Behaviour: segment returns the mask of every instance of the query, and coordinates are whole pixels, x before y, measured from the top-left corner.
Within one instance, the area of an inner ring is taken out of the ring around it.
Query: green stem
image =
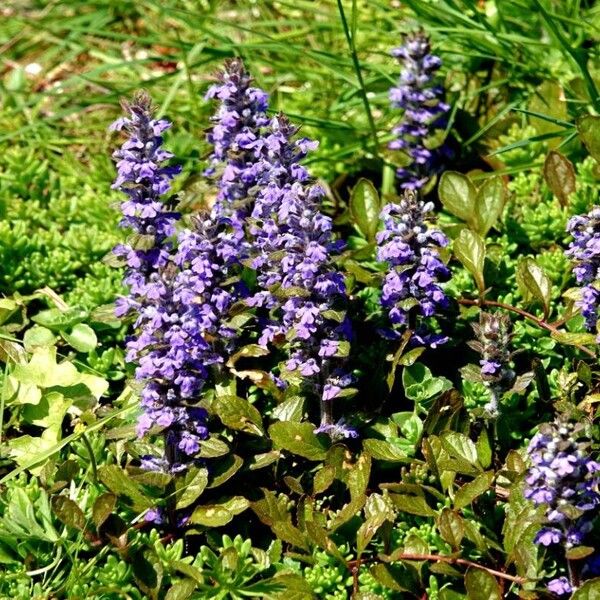
[[[367,94],[365,85],[361,70],[360,64],[356,50],[355,41],[353,36],[350,31],[343,6],[342,0],[337,0],[337,3],[345,35],[350,51],[354,68],[361,90],[361,94],[368,120],[374,144],[373,152],[376,157],[379,157],[378,146],[379,145],[377,131]]]
[[[86,448],[88,452],[90,460],[90,465],[91,465],[94,482],[96,483],[98,482],[97,471],[97,465],[93,450],[88,438],[85,433],[81,434],[82,441]]]

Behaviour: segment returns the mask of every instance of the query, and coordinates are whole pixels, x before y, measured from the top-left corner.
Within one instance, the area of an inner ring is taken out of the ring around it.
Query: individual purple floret
[[[113,125],[113,129],[125,129],[130,137],[114,155],[117,160],[118,175],[114,185],[129,197],[122,205],[123,215],[122,226],[133,230],[137,237],[134,244],[121,246],[115,249],[116,254],[126,258],[127,267],[124,281],[129,291],[128,297],[118,302],[118,315],[133,314],[137,317],[134,324],[135,334],[127,340],[127,360],[137,364],[136,377],[142,384],[141,401],[143,412],[138,421],[137,431],[141,436],[154,427],[162,429],[165,439],[165,458],[148,456],[141,459],[144,467],[174,472],[182,469],[199,450],[199,442],[207,437],[206,410],[187,404],[200,388],[198,369],[204,362],[191,360],[197,351],[187,343],[186,322],[182,317],[180,284],[174,287],[176,266],[173,262],[174,252],[169,238],[175,234],[174,222],[178,217],[160,197],[169,192],[171,179],[179,172],[179,167],[170,167],[165,163],[172,155],[162,149],[162,132],[171,125],[166,121],[153,119],[150,97],[139,93],[131,104],[124,104],[128,117],[120,119]]]
[[[260,130],[270,122],[266,114],[268,106],[268,94],[262,90],[251,86],[252,79],[240,59],[235,58],[226,62],[224,70],[218,74],[219,82],[211,87],[206,95],[207,99],[216,99],[220,101],[219,109],[212,119],[215,124],[208,132],[207,141],[213,145],[213,152],[210,157],[211,166],[206,173],[210,175],[220,169],[219,189],[215,208],[217,215],[230,215],[236,211],[241,219],[252,210],[251,197],[264,171],[270,166],[262,160],[259,144]]]
[[[570,583],[567,577],[563,576],[562,577],[556,578],[548,582],[547,587],[548,591],[559,596],[569,594],[574,590]]]
[[[322,401],[322,425],[332,425],[330,404],[351,382],[350,376],[336,371],[334,365],[347,353],[350,334],[349,322],[344,313],[346,294],[343,275],[333,264],[332,255],[341,248],[332,238],[332,221],[319,210],[324,193],[321,187],[312,182],[307,171],[298,163],[317,144],[304,138],[293,139],[298,129],[281,115],[272,119],[269,129],[256,145],[270,165],[268,181],[258,192],[250,221],[250,234],[252,241],[252,267],[256,272],[259,291],[248,301],[252,306],[269,311],[259,343],[265,345],[280,338],[287,340],[289,355],[286,368],[301,375],[312,384]]]
[[[433,149],[428,148],[427,140],[434,134],[444,129],[447,123],[446,114],[450,108],[444,101],[444,88],[436,83],[436,73],[442,64],[440,58],[430,54],[430,45],[428,37],[420,31],[406,37],[404,45],[391,51],[399,61],[402,69],[398,87],[391,88],[390,95],[392,106],[404,110],[402,122],[392,131],[399,138],[388,144],[391,149],[404,151],[410,162],[406,167],[397,169],[397,175],[401,182],[401,188],[407,190],[420,190],[432,176],[440,171],[447,151],[443,146]]]
[[[448,245],[448,238],[438,229],[428,226],[427,222],[431,220],[430,214],[433,210],[433,203],[421,201],[414,192],[407,191],[398,203],[390,203],[385,206],[381,214],[385,226],[377,235],[378,250],[377,255],[379,261],[386,262],[390,268],[385,277],[380,304],[387,310],[393,329],[385,334],[392,337],[399,337],[410,326],[417,330],[414,340],[421,345],[436,346],[446,341],[445,337],[428,332],[418,323],[410,323],[410,315],[429,317],[437,314],[448,306],[448,300],[439,283],[448,280],[450,272],[440,258],[439,249]]]
[[[590,440],[583,435],[583,424],[573,423],[558,418],[555,422],[542,425],[529,444],[528,451],[532,465],[527,472],[524,496],[536,505],[544,505],[546,509],[546,524],[538,533],[534,541],[545,546],[563,544],[566,549],[581,545],[592,528],[592,519],[596,516],[600,502],[598,487],[600,483],[600,464],[591,458],[590,451]]]
[[[600,305],[600,293],[595,284],[600,278],[600,207],[595,205],[587,215],[572,216],[567,226],[567,230],[574,238],[565,254],[576,262],[573,270],[577,283],[583,286],[581,293],[581,297],[576,303],[585,319],[586,328],[593,333],[597,331],[598,312]]]
[[[166,164],[173,155],[162,148],[162,133],[172,125],[167,120],[156,120],[152,118],[151,100],[145,92],[138,93],[131,103],[124,102],[123,107],[128,116],[120,118],[111,125],[110,129],[114,131],[126,130],[129,139],[113,155],[117,162],[117,177],[112,187],[127,195],[127,199],[121,203],[122,218],[120,226],[130,230],[138,237],[132,243],[116,246],[114,253],[126,260],[127,268],[124,282],[129,290],[129,296],[118,301],[118,315],[124,315],[132,309],[138,309],[137,299],[160,296],[160,287],[157,272],[167,264],[171,246],[168,239],[175,233],[175,222],[179,217],[161,197],[169,192],[172,178],[180,172],[180,167]]]
[[[480,366],[481,379],[490,392],[491,398],[484,408],[488,417],[493,418],[498,417],[499,402],[504,392],[508,391],[514,384],[516,375],[511,366],[512,354],[511,350],[512,330],[512,324],[509,317],[505,314],[480,312],[479,324],[472,324],[477,340],[468,342],[469,346],[481,355]]]

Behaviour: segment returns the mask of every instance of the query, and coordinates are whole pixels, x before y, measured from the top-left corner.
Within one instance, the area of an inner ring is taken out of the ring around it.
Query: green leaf
[[[552,291],[552,285],[550,280],[542,268],[531,257],[525,257],[520,260],[518,265],[516,277],[519,288],[525,302],[529,302],[533,300],[538,301],[543,307],[545,316],[547,316],[549,311]]]
[[[209,527],[219,527],[227,524],[237,515],[242,513],[250,506],[250,502],[241,496],[235,496],[217,503],[196,507],[190,518],[190,522]]]
[[[578,546],[576,547],[570,548],[566,551],[565,555],[568,560],[580,560],[589,556],[594,553],[595,550],[594,547],[584,546]]]
[[[572,595],[571,600],[600,600],[600,578],[596,578],[587,581]]]
[[[126,496],[131,500],[135,510],[142,510],[150,508],[153,504],[153,501],[144,495],[140,488],[121,468],[116,465],[103,465],[98,470],[98,477],[103,484],[112,492],[118,496]]]
[[[464,536],[464,523],[462,518],[458,513],[447,508],[444,508],[437,519],[437,526],[441,536],[456,552],[460,546],[460,544]]]
[[[499,218],[504,208],[506,196],[504,184],[501,177],[496,176],[486,180],[482,186],[477,190],[476,208],[474,218],[474,227],[479,234],[484,238]]]
[[[69,345],[79,352],[86,353],[90,352],[96,348],[97,344],[97,338],[93,329],[88,324],[80,323],[73,327],[69,333],[65,331],[61,331],[61,335]]]
[[[501,600],[502,596],[499,585],[495,577],[489,573],[481,569],[473,568],[469,568],[465,575],[465,585],[469,600]]]
[[[53,346],[56,340],[56,337],[52,331],[44,327],[38,325],[34,325],[25,332],[23,337],[23,341],[25,348],[28,352],[32,352],[36,347],[43,346]]]
[[[201,525],[208,527],[220,527],[226,525],[233,519],[234,515],[226,507],[215,504],[216,505],[210,505],[200,506],[195,509],[190,518],[189,523]]]
[[[304,411],[304,398],[301,396],[291,396],[275,407],[272,414],[274,418],[280,421],[294,421],[298,422],[301,421]]]
[[[403,592],[410,593],[413,587],[409,585],[402,585],[402,583],[398,581],[396,576],[388,566],[384,564],[378,563],[371,567],[370,572],[374,579],[380,583],[385,587],[397,592]]]
[[[581,346],[595,345],[597,337],[595,334],[589,333],[579,333],[563,331],[552,331],[550,336],[561,344],[570,345],[583,345]]]
[[[446,171],[441,175],[438,191],[440,199],[444,207],[452,214],[466,222],[472,220],[476,212],[476,200],[477,192],[473,184],[467,176],[457,172],[451,171]]]
[[[373,242],[379,225],[379,217],[381,210],[381,204],[378,192],[369,180],[361,178],[354,187],[351,194],[349,206],[350,212],[354,222],[360,231],[369,242]]]
[[[376,533],[386,520],[388,515],[384,512],[374,514],[368,518],[362,523],[357,532],[356,554],[359,559],[369,544]]]
[[[486,250],[484,240],[476,233],[464,228],[460,233],[453,245],[453,250],[456,257],[471,274],[474,278],[480,294],[484,292],[485,288],[483,273]]]
[[[315,426],[308,422],[300,423],[287,421],[272,424],[269,429],[270,436],[275,446],[313,461],[320,461],[325,459],[328,445],[314,434]]]
[[[415,496],[404,494],[390,494],[390,498],[394,504],[400,511],[419,516],[428,517],[434,517],[436,514],[434,510],[428,505],[424,497],[420,496]]]
[[[573,165],[569,159],[557,151],[551,150],[545,159],[543,171],[545,180],[553,194],[557,197],[562,207],[568,206],[569,200],[569,196],[576,190],[576,177]]]
[[[194,503],[201,495],[204,491],[208,483],[208,471],[205,467],[198,469],[191,469],[186,473],[184,478],[181,483],[181,487],[178,491],[178,497],[176,505],[177,510],[185,508]]]
[[[335,477],[335,469],[329,465],[324,465],[315,475],[313,481],[313,493],[314,495],[322,493],[328,489],[334,481]]]
[[[185,579],[176,583],[170,587],[165,597],[165,600],[186,600],[191,597],[195,590],[197,585],[197,582],[191,579]]]
[[[243,465],[243,459],[237,455],[233,454],[223,458],[217,466],[213,466],[212,473],[213,478],[208,488],[211,489],[218,487],[230,479]]]
[[[228,454],[230,450],[228,445],[224,442],[213,436],[208,439],[200,442],[200,451],[199,456],[203,458],[216,458]]]
[[[86,521],[85,515],[79,506],[72,500],[66,496],[62,495],[52,497],[52,507],[54,512],[59,520],[66,525],[82,531],[85,529]]]
[[[53,331],[59,332],[71,328],[85,320],[87,316],[87,312],[76,308],[70,308],[65,310],[53,309],[44,310],[32,317],[32,321]]]
[[[259,436],[264,435],[261,413],[252,405],[248,401],[237,396],[226,395],[215,397],[212,404],[212,409],[226,427]]]
[[[363,441],[363,448],[373,459],[394,462],[402,462],[407,463],[411,460],[407,453],[390,442],[385,440],[373,439],[367,439]]]
[[[494,471],[488,471],[478,476],[472,481],[459,488],[455,494],[454,501],[454,507],[457,509],[461,509],[470,504],[476,498],[485,492],[492,484],[494,477]]]
[[[439,395],[452,387],[451,382],[445,378],[441,377],[433,377],[430,370],[426,366],[421,363],[414,363],[413,365],[405,367],[402,374],[402,381],[404,390],[407,397],[418,404]]]
[[[452,457],[464,460],[472,465],[480,468],[477,455],[477,449],[475,443],[462,433],[450,431],[445,431],[440,437],[442,446]]]
[[[92,520],[98,529],[108,518],[113,512],[116,505],[116,495],[109,493],[103,493],[98,497],[94,503],[92,511]]]
[[[591,115],[587,115],[577,120],[577,127],[579,135],[583,143],[590,154],[596,161],[600,162],[600,117]]]

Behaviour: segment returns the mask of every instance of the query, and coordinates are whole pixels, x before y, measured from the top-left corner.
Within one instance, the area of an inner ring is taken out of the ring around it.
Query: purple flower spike
[[[472,325],[477,340],[468,342],[469,346],[481,355],[480,366],[481,379],[490,392],[491,398],[485,407],[487,417],[494,418],[498,416],[500,408],[500,400],[505,392],[512,388],[516,375],[511,366],[512,354],[511,350],[512,332],[512,323],[506,314],[480,312],[479,323]]]
[[[219,82],[210,88],[206,98],[220,100],[220,107],[213,119],[214,124],[207,136],[207,141],[213,145],[213,152],[210,158],[211,166],[206,173],[210,175],[220,167],[219,191],[215,208],[217,215],[230,215],[239,210],[239,218],[246,216],[251,209],[251,191],[260,181],[264,171],[270,166],[261,159],[261,129],[267,125],[269,120],[266,114],[268,106],[268,94],[262,90],[251,86],[252,79],[241,60],[236,58],[226,62],[224,70],[218,74]]]
[[[526,484],[524,495],[536,505],[546,505],[546,521],[553,526],[542,528],[536,537],[535,542],[546,546],[563,542],[567,548],[582,544],[586,535],[591,531],[591,520],[600,505],[600,495],[598,488],[600,476],[596,463],[589,454],[590,441],[582,435],[583,426],[562,420],[558,420],[553,423],[541,425],[539,432],[532,438],[528,448],[531,464],[526,476]]]
[[[597,331],[598,312],[600,305],[600,292],[597,286],[600,279],[600,207],[595,205],[588,214],[572,217],[568,222],[567,230],[574,238],[565,254],[575,262],[575,266],[573,270],[577,283],[583,286],[581,292],[581,297],[575,304],[580,308],[585,321],[586,328],[593,333]]]
[[[130,294],[118,302],[118,314],[135,314],[134,333],[127,341],[127,360],[136,363],[136,379],[142,383],[141,404],[143,412],[138,421],[137,432],[141,436],[154,428],[161,428],[165,439],[165,458],[148,456],[142,459],[142,468],[172,472],[181,471],[199,450],[199,442],[207,437],[206,412],[191,405],[201,387],[206,363],[194,358],[198,350],[189,344],[197,341],[191,337],[182,304],[187,308],[191,299],[181,290],[187,281],[182,273],[176,277],[174,272],[183,265],[181,242],[179,251],[175,254],[170,240],[175,234],[175,222],[179,217],[161,197],[169,192],[171,179],[179,172],[179,167],[171,167],[165,162],[173,156],[162,148],[162,132],[171,126],[167,121],[153,119],[150,97],[143,93],[137,95],[131,104],[123,104],[128,116],[120,119],[113,125],[113,129],[127,131],[129,138],[114,155],[117,160],[118,175],[114,185],[129,197],[121,205],[124,218],[120,224],[137,234],[137,245],[124,245],[115,249],[116,254],[126,258],[127,268],[124,281]]]
[[[397,169],[397,176],[401,180],[401,189],[417,191],[427,183],[430,177],[440,171],[448,152],[443,146],[436,149],[428,149],[426,142],[427,138],[446,127],[449,106],[444,102],[444,88],[436,83],[436,73],[441,65],[441,60],[430,53],[430,45],[428,37],[419,32],[406,37],[404,45],[392,51],[392,55],[399,60],[402,70],[398,86],[390,89],[390,99],[392,106],[404,110],[403,120],[392,132],[397,135],[397,139],[389,144],[390,149],[403,151],[410,161],[406,167]]]
[[[385,277],[381,299],[382,306],[387,310],[393,329],[387,334],[398,338],[409,324],[409,314],[412,312],[423,317],[429,317],[437,314],[448,306],[448,300],[443,290],[439,284],[449,278],[450,272],[440,258],[439,250],[448,244],[448,238],[438,229],[428,226],[427,221],[431,220],[430,214],[433,210],[433,203],[420,201],[415,192],[405,192],[399,203],[391,203],[385,206],[381,215],[385,228],[377,234],[378,251],[377,256],[381,262],[385,262],[391,267]],[[445,341],[444,337],[419,330],[414,340],[421,345],[435,346]]]

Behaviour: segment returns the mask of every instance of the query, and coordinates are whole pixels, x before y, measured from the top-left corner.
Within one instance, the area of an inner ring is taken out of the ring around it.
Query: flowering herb
[[[515,381],[515,373],[511,367],[512,355],[511,351],[512,325],[509,317],[504,314],[494,314],[481,312],[479,324],[472,324],[477,340],[468,342],[469,346],[480,354],[481,379],[490,392],[491,399],[484,408],[489,417],[494,418],[498,416],[499,406],[499,401],[503,393],[510,389]]]
[[[438,229],[427,224],[432,220],[433,203],[420,200],[415,192],[406,192],[398,203],[390,203],[385,206],[381,214],[385,226],[377,235],[378,250],[377,255],[379,261],[386,262],[390,268],[385,277],[382,292],[381,303],[388,314],[393,328],[385,334],[392,337],[398,337],[409,327],[415,329],[413,341],[419,344],[434,347],[446,341],[444,336],[429,332],[421,323],[411,322],[411,316],[432,317],[448,306],[448,300],[440,284],[449,278],[450,272],[440,258],[439,250],[448,244],[448,238]]]
[[[583,286],[580,299],[575,304],[580,308],[585,321],[586,328],[590,331],[597,332],[598,310],[600,303],[600,292],[596,286],[600,276],[600,207],[595,205],[588,214],[575,216],[570,219],[566,229],[574,238],[565,254],[576,262],[573,270],[577,283]]]
[[[600,483],[600,464],[591,458],[590,451],[591,442],[583,433],[583,425],[558,418],[555,422],[542,425],[529,444],[528,453],[532,464],[527,473],[524,495],[537,506],[542,505],[546,507],[545,517],[546,523],[538,532],[534,541],[544,546],[563,545],[566,550],[583,544],[587,535],[592,531],[592,520],[596,516],[600,502],[600,494],[598,490]],[[571,578],[561,577],[550,582],[548,588],[555,593],[560,594],[570,593],[574,584],[572,573]]]
[[[214,147],[210,158],[211,166],[206,173],[214,174],[222,164],[216,207],[217,214],[222,215],[238,211],[241,219],[251,210],[250,198],[252,189],[260,182],[263,170],[269,167],[261,158],[259,145],[260,131],[269,121],[266,112],[268,105],[268,94],[259,88],[251,87],[252,79],[239,58],[226,61],[224,70],[218,74],[219,82],[209,89],[206,96],[209,99],[218,99],[220,103],[217,113],[212,119],[214,123],[207,136],[207,141]]]
[[[435,149],[430,148],[428,142],[434,134],[441,132],[446,126],[449,107],[444,101],[444,88],[436,83],[436,73],[442,64],[440,58],[430,53],[429,38],[420,31],[408,36],[402,46],[393,50],[391,54],[399,60],[402,70],[398,86],[391,88],[390,95],[392,106],[404,110],[402,122],[392,131],[398,138],[389,144],[389,149],[404,151],[410,164],[397,170],[397,175],[401,182],[401,188],[407,190],[419,190],[427,183],[431,176],[439,172],[443,164],[443,159],[447,154],[447,150],[442,146]]]
[[[195,371],[200,361],[189,364],[188,353],[183,347],[187,339],[187,322],[180,313],[181,291],[174,287],[175,277],[173,259],[174,252],[170,239],[175,233],[174,223],[178,217],[161,198],[170,191],[170,182],[179,171],[179,167],[168,166],[165,162],[173,156],[163,149],[161,133],[171,126],[167,120],[153,120],[150,98],[145,94],[138,94],[131,104],[123,104],[128,116],[115,122],[113,129],[125,129],[130,137],[114,155],[117,160],[118,175],[114,185],[129,197],[121,206],[124,216],[121,225],[134,231],[137,242],[115,248],[115,254],[126,258],[127,265],[125,282],[130,294],[118,302],[117,315],[135,314],[134,335],[127,340],[127,360],[137,364],[136,377],[142,384],[141,401],[143,412],[138,421],[137,432],[141,436],[154,427],[162,428],[165,439],[165,457],[147,456],[142,461],[142,467],[175,472],[184,468],[186,462],[198,452],[200,440],[207,437],[205,410],[187,404],[200,388]],[[176,253],[179,258],[185,250],[185,245]]]
[[[347,354],[350,335],[349,322],[344,313],[346,294],[343,275],[334,266],[332,256],[341,246],[332,239],[332,220],[319,211],[324,192],[321,187],[312,182],[307,171],[298,163],[317,144],[305,138],[293,139],[298,129],[281,115],[274,118],[260,143],[265,160],[271,164],[268,181],[259,191],[251,217],[250,230],[253,250],[251,266],[256,270],[258,290],[248,302],[253,306],[270,310],[259,343],[264,345],[283,337],[287,340],[289,354],[286,369],[301,375],[321,400],[321,431],[330,432],[333,425],[331,403],[351,383],[351,376],[337,371],[336,360]]]

